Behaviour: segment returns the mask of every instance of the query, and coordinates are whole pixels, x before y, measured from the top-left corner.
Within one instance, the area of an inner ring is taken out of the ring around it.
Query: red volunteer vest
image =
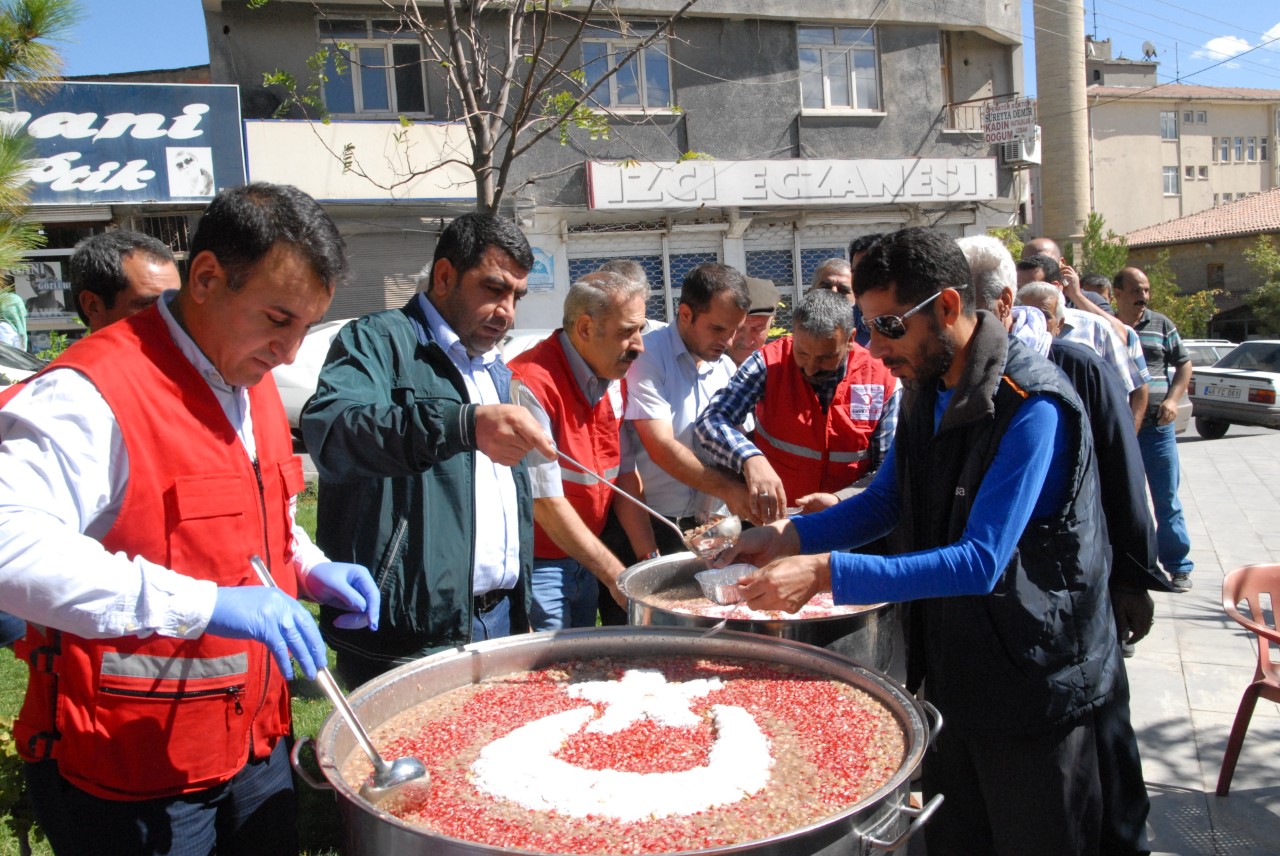
[[[252,757],[265,757],[290,728],[288,690],[265,645],[208,635],[186,640],[159,636],[89,639],[28,624],[28,635],[15,645],[15,653],[29,664],[29,681],[22,711],[13,729],[20,754],[29,762],[54,757],[63,777],[98,797],[128,801],[197,792],[230,779]],[[108,551],[141,557],[184,574],[224,586],[259,585],[247,561],[252,554],[263,556],[282,590],[297,594],[289,525],[289,500],[304,486],[300,461],[294,454],[280,398],[269,374],[249,392],[259,464],[255,469],[208,385],[173,343],[158,309],[150,309],[85,338],[66,351],[52,366],[76,368],[93,382],[115,414],[128,452],[129,478],[118,520],[101,542]]]
[[[897,381],[886,367],[856,343],[851,343],[844,377],[839,384],[827,412],[823,413],[817,396],[792,357],[793,340],[789,335],[766,345],[761,352],[767,371],[765,394],[755,407],[756,427],[753,440],[780,477],[790,500],[815,492],[833,492],[851,484],[870,470],[869,444]]]
[[[616,481],[620,464],[620,431],[626,393],[619,384],[593,406],[589,405],[574,375],[560,339],[560,331],[556,331],[540,343],[511,360],[510,367],[543,406],[549,416],[558,448],[612,482]],[[583,475],[571,464],[561,462],[564,495],[590,531],[597,536],[603,531],[613,492],[589,476]],[[559,559],[567,556],[536,523],[534,557],[541,559]]]

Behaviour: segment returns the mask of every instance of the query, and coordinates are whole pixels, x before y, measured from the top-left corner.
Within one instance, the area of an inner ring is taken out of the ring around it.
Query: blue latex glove
[[[368,570],[362,565],[337,562],[326,562],[313,567],[302,581],[304,592],[309,598],[319,603],[347,611],[346,615],[338,616],[334,622],[335,627],[342,629],[358,629],[366,627],[373,631],[377,631],[380,608],[380,591]]]
[[[315,679],[317,667],[327,665],[327,651],[314,619],[301,604],[280,590],[261,586],[218,587],[213,612],[205,632],[228,638],[256,640],[267,646],[286,679],[292,679],[294,673],[290,661],[291,652],[309,679]]]

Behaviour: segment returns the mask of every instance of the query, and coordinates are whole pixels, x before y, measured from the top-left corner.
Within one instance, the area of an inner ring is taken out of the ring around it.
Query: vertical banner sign
[[[0,126],[28,138],[32,145],[29,177],[30,203],[59,205],[207,201],[221,189],[245,183],[245,172],[238,87],[221,85],[63,83],[48,91],[35,92],[18,84],[6,83],[0,93]]]

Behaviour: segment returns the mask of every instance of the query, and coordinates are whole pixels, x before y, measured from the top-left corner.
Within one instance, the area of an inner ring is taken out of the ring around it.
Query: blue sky
[[[1185,82],[1216,86],[1280,89],[1280,3],[1275,0],[1227,0],[1213,4],[1203,0],[1085,0],[1085,32],[1112,39],[1113,54],[1140,59],[1144,40],[1156,46],[1160,82],[1170,82],[1178,74]],[[86,17],[61,46],[69,75],[104,73],[197,65],[208,61],[201,0],[80,0]],[[1032,0],[1022,0],[1027,90],[1034,95],[1034,41]],[[1270,38],[1276,43],[1259,47]]]

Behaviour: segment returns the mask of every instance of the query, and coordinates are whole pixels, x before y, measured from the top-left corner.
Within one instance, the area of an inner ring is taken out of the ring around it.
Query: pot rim
[[[484,678],[541,666],[522,665],[503,671],[484,671],[484,660],[500,654],[515,655],[524,649],[534,660],[548,663],[574,658],[573,650],[556,653],[561,647],[580,648],[579,656],[643,657],[688,653],[677,648],[694,642],[699,649],[695,656],[762,660],[809,669],[867,692],[887,707],[898,722],[904,741],[904,760],[887,782],[858,802],[803,827],[736,844],[698,850],[670,851],[660,856],[681,856],[736,853],[785,842],[843,823],[876,806],[903,787],[920,764],[931,741],[931,725],[921,704],[887,675],[831,651],[802,642],[728,630],[704,640],[702,628],[623,626],[589,628],[526,634],[469,644],[405,664],[357,688],[347,699],[366,729],[372,732],[387,719],[403,711],[408,705],[387,713],[383,720],[371,721],[362,712],[392,687],[455,661],[471,660],[471,685]],[[487,854],[520,854],[524,856],[565,856],[542,851],[514,850],[450,836],[408,823],[366,801],[339,771],[351,753],[359,751],[343,718],[331,712],[315,736],[316,761],[333,790],[358,809],[425,841],[442,840]],[[349,746],[338,760],[335,744],[344,737]],[[414,700],[413,705],[456,687],[441,686],[438,692]],[[658,646],[659,650],[645,650],[645,643]],[[534,656],[542,649],[547,649],[546,656]],[[665,643],[671,650],[660,650]]]

